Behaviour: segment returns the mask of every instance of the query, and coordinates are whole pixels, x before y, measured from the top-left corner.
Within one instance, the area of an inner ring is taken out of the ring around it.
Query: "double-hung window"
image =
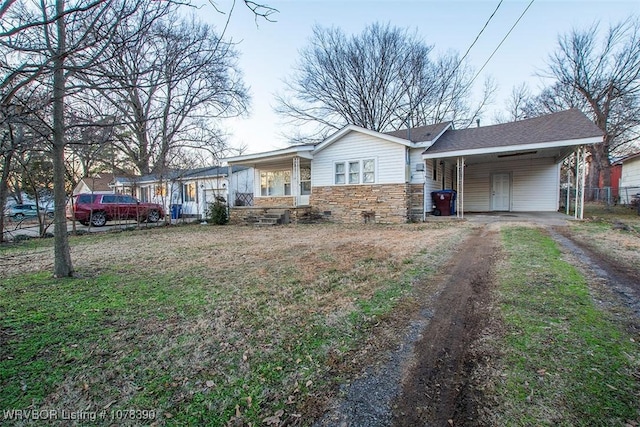
[[[359,184],[360,182],[360,164],[359,160],[354,162],[349,162],[349,184]]]
[[[363,169],[362,178],[362,183],[375,183],[375,161],[372,159],[362,160],[362,171]]]
[[[344,184],[346,183],[345,176],[345,163],[336,163],[335,166],[335,184]]]

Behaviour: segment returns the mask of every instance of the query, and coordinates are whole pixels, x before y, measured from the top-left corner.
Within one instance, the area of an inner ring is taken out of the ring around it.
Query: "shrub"
[[[223,202],[217,201],[210,204],[207,210],[207,217],[208,221],[214,224],[219,225],[223,225],[228,223],[227,206]]]

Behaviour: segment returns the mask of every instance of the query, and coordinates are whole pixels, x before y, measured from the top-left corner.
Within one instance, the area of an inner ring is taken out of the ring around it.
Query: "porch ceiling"
[[[525,149],[493,153],[486,153],[474,155],[469,155],[463,156],[466,165],[474,164],[493,163],[521,159],[523,160],[541,158],[553,158],[556,163],[560,162],[574,151],[576,147],[559,147],[532,149]],[[437,159],[446,161],[448,163],[455,163],[460,156],[446,156],[446,153],[442,153],[442,157],[437,157]]]

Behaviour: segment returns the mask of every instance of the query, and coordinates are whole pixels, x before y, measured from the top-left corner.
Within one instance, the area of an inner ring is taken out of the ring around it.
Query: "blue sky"
[[[434,52],[443,52],[452,49],[464,54],[498,4],[499,0],[456,1],[426,0],[397,1],[381,0],[279,0],[262,0],[280,11],[274,15],[275,22],[258,21],[257,26],[250,12],[238,1],[227,34],[239,43],[238,48],[241,53],[240,66],[252,94],[251,115],[247,118],[229,120],[223,125],[231,135],[230,142],[232,146],[247,144],[249,153],[287,147],[287,140],[282,136],[283,120],[273,111],[275,94],[283,91],[282,80],[289,76],[302,48],[307,44],[314,24],[339,27],[347,33],[360,33],[369,23],[380,22],[414,30],[426,43],[434,46]],[[499,111],[515,85],[525,82],[534,90],[541,85],[541,79],[534,74],[544,68],[548,55],[556,48],[558,35],[569,31],[573,28],[586,28],[599,21],[604,28],[631,15],[640,16],[640,0],[610,1],[568,1],[536,0],[485,68],[475,83],[479,93],[485,76],[491,75],[500,87],[490,111],[483,120],[483,124],[490,124],[494,109]],[[505,0],[469,54],[470,63],[478,71],[527,6],[530,0]],[[224,23],[223,18],[209,7],[197,13],[204,19],[219,27]],[[221,9],[230,5],[230,0],[218,1]]]

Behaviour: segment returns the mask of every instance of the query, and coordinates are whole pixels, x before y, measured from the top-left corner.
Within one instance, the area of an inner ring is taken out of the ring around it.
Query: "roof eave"
[[[229,165],[250,163],[257,160],[266,160],[271,158],[275,159],[281,157],[286,157],[293,154],[303,158],[312,159],[313,157],[312,153],[315,147],[314,145],[310,144],[299,145],[277,150],[231,157],[223,159]]]
[[[450,157],[455,157],[479,155],[499,153],[513,151],[542,149],[549,148],[575,146],[596,144],[602,142],[603,137],[591,137],[576,139],[536,143],[511,145],[507,146],[481,148],[479,149],[467,149],[430,153],[426,150],[422,156],[423,160]]]

